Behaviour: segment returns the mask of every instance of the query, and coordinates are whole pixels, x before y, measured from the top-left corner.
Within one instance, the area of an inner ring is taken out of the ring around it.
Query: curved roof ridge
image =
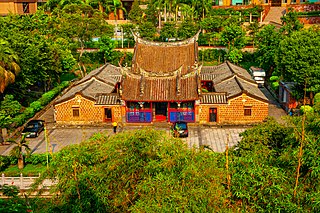
[[[199,35],[201,31],[200,29],[193,37],[185,39],[185,40],[174,42],[159,42],[151,41],[144,39],[140,37],[134,32],[132,31],[133,36],[136,43],[140,43],[152,46],[178,46],[187,45],[193,43],[198,40]]]

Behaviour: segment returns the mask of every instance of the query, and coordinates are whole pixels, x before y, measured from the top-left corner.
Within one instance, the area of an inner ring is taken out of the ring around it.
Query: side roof
[[[269,102],[267,98],[261,91],[258,87],[258,84],[254,81],[249,73],[245,69],[238,66],[227,61],[227,62],[221,64],[217,66],[212,66],[202,67],[200,78],[205,81],[212,81],[215,92],[221,92],[219,93],[225,92],[228,99],[241,95],[242,93],[246,93],[248,95],[258,99],[265,102]]]
[[[121,81],[122,76],[119,68],[114,66],[110,64],[107,64],[97,69],[92,71],[86,76],[74,85],[64,94],[55,102],[55,105],[73,98],[76,94],[80,94],[85,97],[91,100],[96,101],[98,96],[101,96],[101,94],[108,94],[113,92],[117,83]]]

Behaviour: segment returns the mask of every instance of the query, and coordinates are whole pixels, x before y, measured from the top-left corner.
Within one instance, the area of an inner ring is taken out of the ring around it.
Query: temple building
[[[137,124],[145,123],[185,121],[190,123],[213,124],[248,124],[262,122],[268,115],[268,100],[260,90],[257,84],[246,70],[227,61],[217,66],[201,66],[198,62],[198,34],[193,37],[183,41],[175,42],[156,42],[144,40],[135,35],[135,44],[132,67],[118,67],[108,64],[90,73],[72,87],[55,102],[55,118],[57,123],[74,124],[86,124],[118,121],[117,122]]]

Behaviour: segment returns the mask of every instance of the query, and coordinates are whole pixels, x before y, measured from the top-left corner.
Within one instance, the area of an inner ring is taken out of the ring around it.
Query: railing
[[[172,122],[181,121],[190,122],[194,122],[195,120],[194,111],[190,111],[174,110],[170,109],[169,116],[170,114],[169,121]]]
[[[23,175],[21,173],[19,177],[5,177],[4,173],[3,175],[2,173],[1,180],[1,186],[6,185],[16,186],[21,190],[26,190],[31,189],[32,184],[36,182],[36,180],[40,177],[40,173],[38,177],[23,177]],[[39,186],[38,189],[48,189],[52,186],[58,183],[56,182],[58,181],[53,181],[49,179],[45,179]]]
[[[127,111],[126,115],[127,121],[127,122],[138,123],[150,123],[152,120],[152,111],[150,110],[143,111],[139,110],[141,111]]]

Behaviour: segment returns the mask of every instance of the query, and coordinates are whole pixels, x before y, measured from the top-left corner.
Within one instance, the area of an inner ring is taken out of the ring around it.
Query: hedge
[[[24,160],[26,164],[30,164],[35,165],[41,164],[45,166],[47,162],[47,154],[31,154],[33,155],[25,156]],[[18,159],[16,157],[10,156],[6,156],[0,155],[0,172],[1,172],[5,170],[11,165],[15,165],[18,163]],[[49,155],[49,162],[51,161],[52,157],[53,156]]]
[[[24,124],[28,119],[32,117],[39,111],[43,108],[56,96],[65,88],[69,85],[69,82],[68,81],[64,81],[59,85],[51,90],[43,94],[41,98],[40,98],[36,101],[32,102],[29,107],[25,108],[25,110],[20,114],[16,116],[12,119],[13,121],[11,127],[16,128],[14,127],[18,127]]]

